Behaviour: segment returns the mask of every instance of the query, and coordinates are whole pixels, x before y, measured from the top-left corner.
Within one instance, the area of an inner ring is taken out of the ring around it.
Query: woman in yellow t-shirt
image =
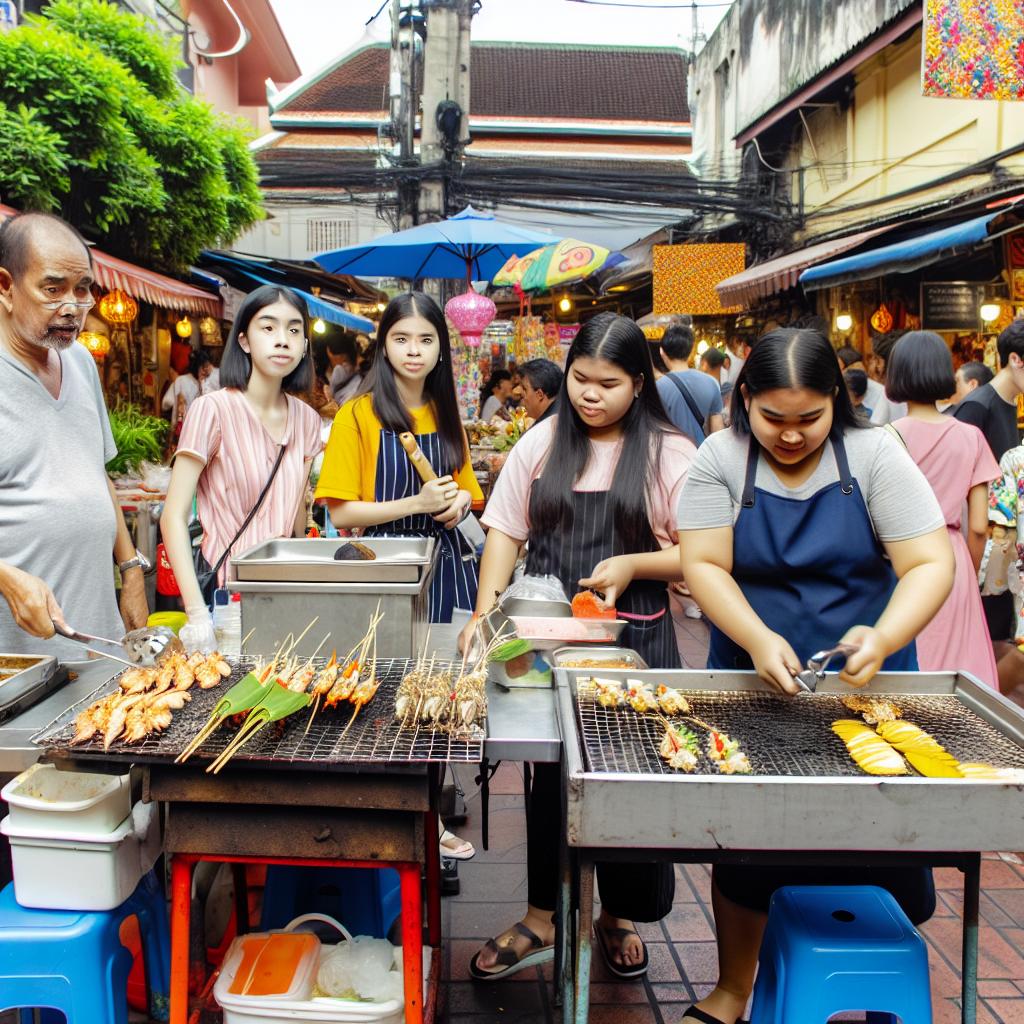
[[[453,608],[474,609],[477,590],[477,557],[456,527],[469,514],[472,502],[483,497],[470,465],[468,445],[461,423],[452,373],[449,334],[442,310],[430,297],[417,291],[394,297],[381,317],[373,363],[360,395],[345,404],[335,416],[315,496],[325,500],[335,527],[350,529],[361,528],[367,536],[434,536],[440,551],[429,595],[430,622],[451,622]],[[439,478],[423,485],[398,436],[405,431],[411,432]]]

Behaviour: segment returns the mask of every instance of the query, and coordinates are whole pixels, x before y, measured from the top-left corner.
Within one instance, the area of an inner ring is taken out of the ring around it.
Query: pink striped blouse
[[[197,457],[206,465],[198,481],[197,498],[199,516],[204,532],[201,550],[211,565],[215,564],[256,502],[278,456],[278,446],[239,390],[227,388],[196,398],[187,410],[177,450]],[[233,556],[269,539],[291,536],[303,493],[309,463],[322,449],[320,416],[309,406],[289,394],[287,423],[283,441],[287,449],[271,488],[255,517],[232,548]],[[228,579],[228,561],[218,575],[221,586]]]

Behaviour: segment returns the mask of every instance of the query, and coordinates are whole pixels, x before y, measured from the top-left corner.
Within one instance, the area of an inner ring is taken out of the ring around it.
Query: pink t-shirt
[[[204,530],[201,550],[212,566],[216,563],[257,501],[276,460],[279,448],[239,389],[227,388],[194,399],[184,421],[177,451],[199,457],[205,467],[199,479],[197,491],[198,514]],[[308,472],[308,462],[322,450],[320,417],[312,408],[295,397],[287,395],[288,415],[284,437],[285,455],[262,506],[232,548],[232,555],[239,555],[255,545],[274,538],[291,536]],[[230,557],[218,576],[221,584],[226,580]]]
[[[496,529],[518,541],[527,539],[529,528],[528,506],[531,484],[541,473],[553,440],[557,417],[550,417],[531,428],[515,446],[498,478],[482,519],[485,526]],[[652,530],[662,549],[677,544],[676,511],[680,495],[697,450],[691,441],[679,433],[667,433],[663,438],[661,455],[656,475],[648,492],[648,508]],[[590,460],[574,491],[602,491],[610,489],[622,442],[592,442]]]

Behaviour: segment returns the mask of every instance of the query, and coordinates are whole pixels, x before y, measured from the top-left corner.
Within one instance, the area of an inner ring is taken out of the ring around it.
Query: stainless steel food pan
[[[421,580],[434,557],[434,539],[411,537],[374,537],[359,539],[359,543],[375,551],[378,557],[371,561],[334,560],[334,553],[347,542],[346,538],[314,539],[276,539],[265,542],[232,559],[231,563],[237,580],[258,582],[385,583],[413,583]]]
[[[554,666],[562,668],[581,668],[566,663],[585,659],[594,662],[619,660],[630,662],[629,669],[641,671],[649,669],[646,662],[634,649],[609,646],[565,646],[554,651],[552,655]],[[585,670],[592,672],[603,670],[601,665],[595,665]],[[615,666],[619,670],[626,670],[621,666]]]
[[[52,656],[37,656],[6,654],[0,654],[0,707],[6,707],[16,701],[29,691],[52,677],[57,669],[57,660]]]

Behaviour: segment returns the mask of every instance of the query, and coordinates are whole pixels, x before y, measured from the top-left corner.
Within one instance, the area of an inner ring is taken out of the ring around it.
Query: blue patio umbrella
[[[492,215],[468,207],[460,213],[443,221],[426,224],[377,238],[370,242],[320,254],[314,258],[326,271],[365,277],[428,278],[469,278],[473,280],[490,280],[512,255],[522,256],[540,246],[559,241],[559,237],[552,234],[499,221]]]

